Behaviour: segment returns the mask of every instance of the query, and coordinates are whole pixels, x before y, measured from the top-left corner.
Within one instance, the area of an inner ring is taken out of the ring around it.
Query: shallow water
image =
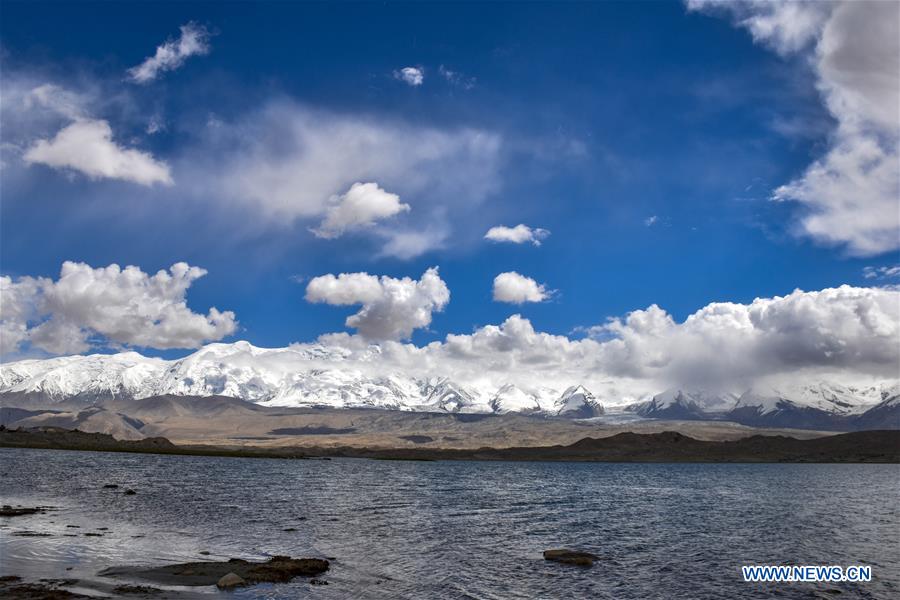
[[[0,575],[102,579],[95,574],[106,566],[179,562],[209,558],[261,559],[276,554],[333,558],[327,586],[313,586],[304,580],[245,589],[229,595],[235,598],[769,598],[813,598],[829,589],[842,591],[840,598],[900,598],[900,468],[896,465],[790,465],[414,462],[355,460],[276,460],[0,449],[3,503],[52,505],[58,509],[47,514],[0,520]],[[862,584],[749,584],[740,579],[742,564],[865,564],[873,567],[873,582]],[[591,569],[544,562],[541,551],[556,547],[580,548],[603,556]],[[50,537],[19,537],[22,531],[50,532]],[[200,588],[198,592],[218,596],[215,588]],[[135,488],[137,496],[122,495],[124,488]],[[102,489],[107,482],[121,486],[118,490]]]

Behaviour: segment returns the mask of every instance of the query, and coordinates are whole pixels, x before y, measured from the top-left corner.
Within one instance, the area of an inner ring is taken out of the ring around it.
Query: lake
[[[351,459],[288,460],[75,452],[0,448],[3,504],[52,505],[57,510],[39,515],[0,519],[0,575],[100,580],[96,573],[105,567],[228,558],[262,559],[273,554],[326,557],[333,561],[324,585],[311,585],[305,580],[247,588],[226,595],[236,598],[616,598],[900,598],[900,465],[758,464],[674,464],[411,462]],[[874,581],[862,584],[755,584],[742,582],[740,566],[746,564],[871,565]],[[588,550],[602,557],[591,569],[543,561],[542,550],[560,547]],[[51,535],[22,538],[23,530]],[[212,587],[193,591],[226,596]],[[134,488],[136,496],[123,495],[124,488]]]

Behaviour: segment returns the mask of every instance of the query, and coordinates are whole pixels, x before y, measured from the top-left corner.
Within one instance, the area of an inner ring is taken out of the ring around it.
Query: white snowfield
[[[245,341],[231,344],[211,344],[184,358],[170,361],[146,357],[134,352],[17,361],[0,366],[0,393],[38,393],[55,400],[106,398],[110,397],[139,399],[164,394],[192,396],[225,395],[269,406],[325,406],[339,408],[365,407],[415,411],[438,411],[472,413],[526,412],[554,415],[576,410],[599,413],[602,409],[590,393],[579,385],[560,391],[549,387],[525,390],[509,383],[494,389],[463,386],[445,377],[418,377],[400,373],[371,374],[365,357],[348,360],[349,350],[316,344],[273,349],[257,348]],[[373,346],[367,351],[377,359],[378,347]]]
[[[244,342],[210,344],[183,358],[171,360],[147,357],[135,352],[25,360],[0,365],[0,393],[36,393],[53,400],[114,398],[138,399],[165,394],[192,396],[225,395],[269,406],[324,406],[338,408],[366,407],[411,411],[436,411],[462,413],[520,413],[587,418],[630,407],[639,415],[651,417],[666,409],[681,408],[704,414],[725,414],[732,410],[751,408],[761,416],[789,406],[814,409],[836,415],[857,415],[883,402],[895,402],[900,391],[900,381],[882,381],[867,385],[844,385],[823,382],[756,387],[735,393],[676,389],[635,397],[623,397],[617,393],[624,385],[592,390],[578,382],[567,382],[559,387],[527,385],[517,382],[462,384],[448,377],[398,372],[382,372],[378,345],[355,353],[342,347],[310,344],[270,349],[259,348]]]
[[[726,414],[736,410],[751,409],[761,416],[789,408],[812,409],[838,416],[850,416],[860,414],[883,402],[889,406],[897,402],[900,391],[900,382],[892,380],[878,382],[868,385],[843,385],[832,382],[800,383],[783,383],[777,386],[769,385],[754,386],[740,393],[671,389],[656,395],[649,401],[635,407],[638,413],[648,416],[667,410],[678,409],[710,414]]]

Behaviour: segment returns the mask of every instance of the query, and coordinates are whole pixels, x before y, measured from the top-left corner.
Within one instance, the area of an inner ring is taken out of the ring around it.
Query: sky
[[[672,362],[681,335],[712,349],[737,329],[763,338],[776,329],[785,367],[837,368],[868,373],[897,372],[900,331],[900,219],[898,10],[894,2],[781,3],[694,0],[684,2],[510,3],[154,3],[4,2],[0,8],[0,285],[0,332],[4,359],[134,349],[153,356],[180,357],[208,342],[244,340],[265,348],[308,342],[401,344],[414,352],[526,322],[532,333],[589,357],[590,369],[633,376]],[[616,360],[598,357],[633,336],[649,336]],[[764,355],[774,347],[754,339],[733,352]],[[783,343],[798,332],[811,342],[804,352]],[[741,314],[732,325],[721,326],[721,305]],[[698,367],[682,365],[665,376],[680,377]],[[655,319],[663,329],[642,329],[638,322]],[[781,308],[792,317],[767,322]]]

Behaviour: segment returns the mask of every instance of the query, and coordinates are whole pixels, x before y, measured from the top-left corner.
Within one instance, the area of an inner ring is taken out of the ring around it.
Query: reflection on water
[[[111,565],[156,564],[213,558],[261,559],[276,554],[333,558],[327,586],[313,586],[305,581],[246,589],[229,595],[236,598],[676,598],[813,598],[827,590],[841,590],[841,598],[900,598],[900,468],[895,465],[739,465],[416,462],[353,460],[268,460],[0,449],[3,503],[56,506],[48,514],[0,520],[0,575],[97,579],[96,572]],[[739,580],[741,564],[865,564],[873,566],[874,581],[867,584],[749,584]],[[591,570],[544,562],[541,551],[557,546],[589,550],[603,557]],[[53,534],[48,537],[20,537],[23,530]],[[213,587],[194,591],[217,596]],[[124,496],[124,488],[135,488],[137,495]]]

